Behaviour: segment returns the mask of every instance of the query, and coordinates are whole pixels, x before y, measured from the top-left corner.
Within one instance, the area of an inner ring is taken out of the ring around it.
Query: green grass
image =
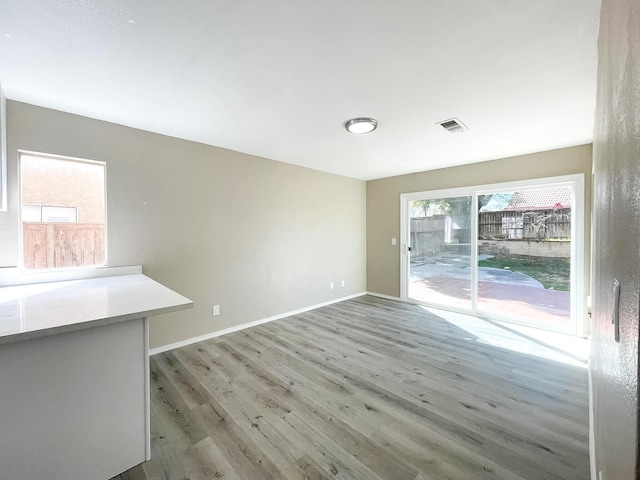
[[[570,258],[559,258],[537,257],[521,255],[499,255],[492,258],[479,261],[479,267],[490,267],[506,269],[525,274],[541,282],[546,289],[551,289],[563,291],[569,291],[570,283]]]

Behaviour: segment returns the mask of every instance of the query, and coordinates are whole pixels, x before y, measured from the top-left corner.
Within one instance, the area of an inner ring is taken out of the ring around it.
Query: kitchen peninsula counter
[[[0,287],[0,461],[2,476],[14,480],[63,479],[67,480],[108,479],[150,458],[149,317],[193,307],[191,301],[140,273]]]

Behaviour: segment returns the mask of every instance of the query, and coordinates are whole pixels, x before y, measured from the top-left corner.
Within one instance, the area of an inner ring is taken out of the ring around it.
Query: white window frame
[[[564,329],[558,329],[559,332],[582,336],[586,335],[585,314],[586,301],[584,283],[584,251],[585,233],[584,228],[585,218],[584,200],[585,190],[585,174],[570,175],[456,188],[439,190],[405,193],[400,195],[401,235],[400,261],[401,271],[400,286],[401,300],[405,302],[428,305],[444,310],[449,310],[491,319],[530,326],[539,326],[530,323],[477,311],[477,270],[478,214],[471,215],[471,306],[470,310],[418,301],[408,298],[408,285],[410,272],[408,251],[410,235],[409,206],[412,200],[448,198],[462,196],[472,196],[471,211],[478,212],[478,195],[513,191],[517,189],[572,185],[574,198],[572,206],[571,225],[571,238],[570,285],[571,297],[570,304],[571,326],[568,332]],[[538,327],[550,330],[555,330],[547,325]]]
[[[6,212],[8,208],[7,193],[7,137],[6,114],[6,100],[0,84],[0,212]]]

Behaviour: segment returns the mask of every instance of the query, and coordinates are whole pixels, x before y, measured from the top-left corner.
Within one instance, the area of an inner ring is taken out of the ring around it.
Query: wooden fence
[[[28,269],[36,269],[83,266],[101,265],[105,264],[105,225],[97,224],[63,223],[35,223],[23,222],[24,267]]]
[[[444,233],[445,223],[444,216],[439,215],[434,217],[411,218],[410,229],[411,258],[424,256],[434,252],[441,251],[444,243]]]
[[[479,213],[479,239],[530,240],[571,239],[571,207],[553,210],[517,211],[483,212]]]

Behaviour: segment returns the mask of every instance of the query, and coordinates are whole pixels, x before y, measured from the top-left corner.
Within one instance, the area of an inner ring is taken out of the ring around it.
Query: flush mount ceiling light
[[[373,131],[377,128],[378,124],[376,120],[372,118],[363,117],[361,118],[355,118],[350,120],[345,123],[345,127],[348,132],[354,134],[364,134],[369,133]]]

